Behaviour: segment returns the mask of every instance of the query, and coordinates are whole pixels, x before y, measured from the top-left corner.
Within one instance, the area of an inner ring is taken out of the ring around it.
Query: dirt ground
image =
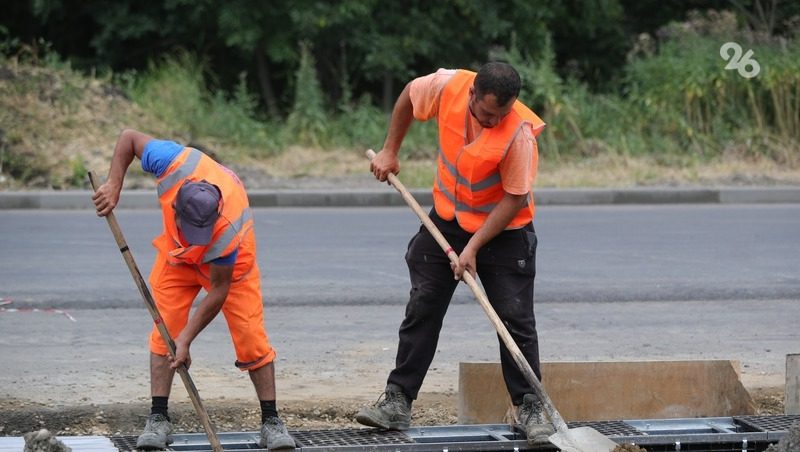
[[[53,407],[12,399],[0,399],[0,436],[21,436],[25,433],[44,428],[58,435],[101,435],[136,434],[143,426],[149,406],[143,403]],[[370,401],[359,399],[316,400],[279,402],[280,415],[291,430],[306,430],[359,427],[353,420],[359,408]],[[256,431],[259,427],[260,413],[253,400],[236,400],[215,399],[203,401],[218,432]],[[453,393],[423,393],[414,405],[413,425],[447,425],[457,423],[457,395]],[[783,388],[761,388],[750,391],[760,415],[783,414]],[[171,403],[170,411],[177,431],[185,433],[202,432],[202,427],[190,402]]]
[[[144,424],[146,416],[149,412],[149,405],[141,403],[58,407],[53,407],[12,399],[1,399],[0,404],[0,436],[21,436],[27,432],[44,428],[58,435],[102,435],[137,434]],[[356,411],[370,401],[350,399],[332,399],[303,402],[294,401],[278,402],[279,414],[291,430],[305,430],[358,427],[354,420]],[[203,400],[204,405],[218,432],[254,431],[260,429],[260,411],[254,400]],[[455,394],[425,394],[414,405],[414,423],[418,425],[444,425],[456,423],[456,405]],[[191,403],[170,403],[170,414],[177,431],[185,433],[204,431]]]

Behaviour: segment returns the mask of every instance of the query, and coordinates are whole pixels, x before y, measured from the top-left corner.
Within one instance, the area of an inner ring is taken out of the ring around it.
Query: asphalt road
[[[537,263],[536,303],[558,302],[800,299],[800,205],[796,204],[777,205],[541,206],[535,222],[539,241]],[[420,224],[410,208],[255,208],[259,261],[263,271],[266,304],[292,306],[405,304],[408,291],[407,271],[403,257],[407,243]],[[14,302],[15,307],[100,308],[139,306],[139,296],[105,221],[86,210],[5,210],[0,215],[0,297]],[[155,210],[120,210],[116,215],[143,276],[147,277],[155,251],[149,243],[160,230],[160,213]],[[466,287],[459,288],[455,303],[472,303],[472,296]]]
[[[743,383],[749,387],[783,385],[786,354],[799,352],[800,337],[800,204],[788,205],[712,205],[541,207],[536,221],[539,240],[536,314],[543,361],[613,361],[703,359],[735,360],[741,363]],[[0,304],[0,327],[0,397],[60,405],[148,401],[146,334],[152,324],[105,221],[91,211],[4,210],[0,216]],[[408,208],[272,208],[256,210],[260,260],[264,273],[267,329],[279,356],[276,368],[281,400],[347,397],[375,399],[393,362],[408,286],[403,253],[419,222]],[[466,288],[462,287],[446,318],[434,363],[422,391],[456,391],[459,361],[497,361],[496,334]],[[223,319],[215,319],[194,343],[192,373],[205,399],[252,399],[252,389],[245,375],[232,366],[234,358]],[[149,242],[159,229],[159,212],[152,210],[120,210],[117,216],[143,274],[148,272],[154,252]],[[60,310],[17,311],[13,308],[56,308]]]

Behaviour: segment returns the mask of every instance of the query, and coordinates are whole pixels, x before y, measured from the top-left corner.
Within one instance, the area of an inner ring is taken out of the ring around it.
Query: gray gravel
[[[800,422],[795,422],[790,428],[786,436],[783,437],[777,444],[771,445],[764,452],[796,452],[800,451]]]
[[[71,448],[65,445],[47,430],[45,428],[40,430],[31,432],[24,434],[25,446],[23,452],[71,452]]]

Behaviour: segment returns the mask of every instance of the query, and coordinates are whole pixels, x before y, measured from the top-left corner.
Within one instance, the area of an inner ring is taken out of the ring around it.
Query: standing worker
[[[225,317],[236,353],[236,368],[248,372],[261,405],[262,419],[259,446],[271,449],[295,448],[295,443],[277,413],[273,359],[277,356],[264,329],[263,306],[252,214],[244,186],[234,173],[200,151],[171,141],[160,140],[128,128],[121,133],[116,144],[107,181],[96,190],[93,199],[99,216],[105,216],[112,212],[119,199],[125,175],[135,156],[141,160],[143,170],[157,176],[157,191],[163,215],[164,231],[153,241],[157,254],[149,279],[159,313],[175,343],[175,358],[169,356],[167,347],[154,325],[150,337],[151,413],[135,447],[139,449],[163,449],[172,442],[172,426],[168,412],[168,400],[175,371],[180,365],[191,365],[190,347],[192,342],[221,310]],[[190,308],[202,287],[207,293],[190,317]]]
[[[476,72],[441,69],[432,74],[414,79],[406,85],[395,104],[383,148],[371,162],[371,171],[378,180],[386,181],[389,173],[399,173],[398,151],[413,119],[425,121],[436,117],[439,131],[439,151],[433,191],[434,207],[428,215],[459,256],[459,266],[453,265],[424,225],[409,243],[406,258],[411,280],[410,297],[400,329],[396,365],[389,375],[385,392],[374,405],[363,408],[355,418],[364,425],[393,430],[409,429],[412,402],[417,396],[435,353],[444,316],[458,282],[465,271],[479,275],[493,307],[536,374],[541,379],[538,343],[533,306],[533,295],[537,239],[533,228],[534,204],[531,188],[536,176],[538,157],[536,137],[544,127],[542,120],[518,100],[521,83],[517,70],[506,63],[492,62],[484,65]],[[554,430],[544,417],[543,406],[504,344],[500,340],[500,356],[504,379],[519,420],[530,442],[544,441]]]

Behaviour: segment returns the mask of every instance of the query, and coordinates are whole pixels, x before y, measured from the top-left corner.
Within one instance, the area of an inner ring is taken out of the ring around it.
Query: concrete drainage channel
[[[755,416],[584,422],[569,423],[569,427],[590,426],[620,444],[634,443],[650,452],[675,451],[730,452],[761,452],[782,439],[788,432],[793,423],[800,423],[800,415]],[[508,451],[536,450],[541,451],[553,451],[557,449],[546,446],[529,447],[523,435],[504,424],[415,427],[405,432],[386,432],[373,429],[354,429],[291,431],[300,451]],[[224,450],[262,450],[257,445],[257,433],[253,432],[218,433]],[[200,433],[175,435],[175,441],[168,450],[179,451],[211,451],[206,435]],[[112,436],[111,441],[120,452],[135,451],[136,436]]]

